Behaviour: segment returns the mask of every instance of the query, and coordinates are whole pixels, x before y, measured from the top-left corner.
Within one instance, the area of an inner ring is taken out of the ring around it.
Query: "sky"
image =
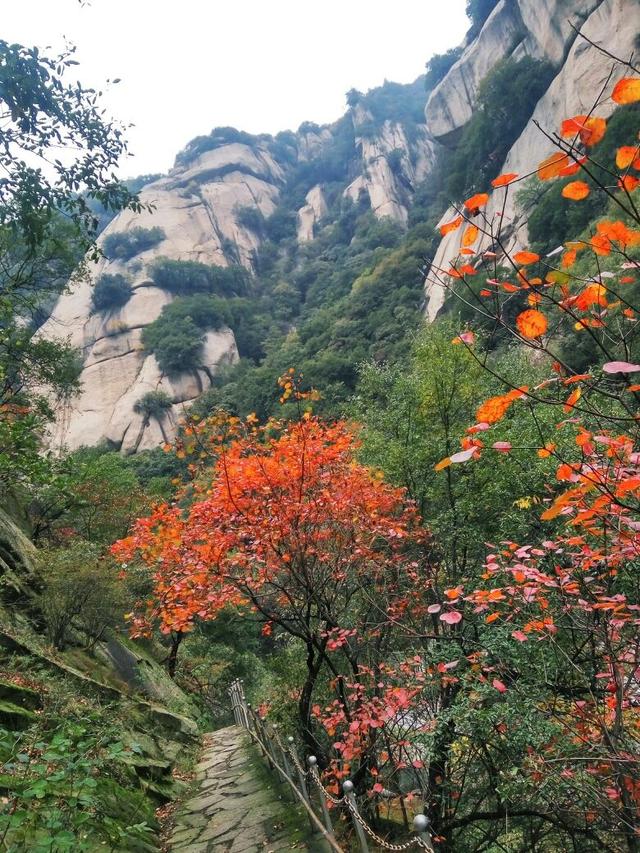
[[[83,85],[104,88],[104,104],[113,118],[136,125],[127,131],[131,156],[120,166],[121,177],[168,171],[178,151],[193,137],[208,133],[214,126],[232,126],[257,134],[297,128],[302,121],[333,122],[345,111],[345,93],[352,87],[364,91],[387,80],[408,83],[421,74],[428,58],[458,44],[468,27],[463,0],[327,0],[312,4],[298,0],[89,0],[3,0],[1,38],[30,46],[62,48],[66,39],[75,44],[80,65],[75,70]],[[119,77],[119,84],[105,83]]]

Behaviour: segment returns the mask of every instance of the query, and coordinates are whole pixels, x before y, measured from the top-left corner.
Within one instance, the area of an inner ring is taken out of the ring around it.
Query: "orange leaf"
[[[562,196],[572,200],[581,200],[587,197],[591,191],[589,187],[584,181],[573,181],[566,185],[562,190]]]
[[[627,192],[631,192],[637,188],[640,183],[640,179],[632,175],[625,175],[620,178],[618,182],[618,186],[622,189],[626,190]]]
[[[604,234],[596,234],[590,239],[589,244],[596,255],[606,256],[610,254],[612,246],[609,237]]]
[[[517,173],[504,173],[491,181],[492,186],[498,188],[509,184],[519,177]]]
[[[572,176],[576,174],[580,171],[582,165],[586,160],[586,158],[581,158],[580,161],[572,163],[563,169],[559,172],[559,176],[564,177]]]
[[[602,118],[592,116],[586,119],[584,126],[579,135],[582,142],[585,146],[592,146],[597,144],[605,135],[607,126],[606,120]]]
[[[513,260],[518,264],[523,265],[527,265],[535,262],[539,260],[540,256],[536,253],[528,251],[520,251],[514,255]]]
[[[563,120],[561,127],[561,137],[566,138],[579,134],[584,127],[584,123],[587,119],[587,115],[577,115],[569,119]]]
[[[537,455],[541,458],[548,458],[555,449],[556,445],[552,443],[548,443],[542,448],[537,451]]]
[[[588,310],[593,304],[603,307],[607,307],[606,291],[605,286],[595,283],[586,287],[576,298],[573,305],[579,310]]]
[[[569,159],[566,154],[559,152],[555,152],[539,164],[537,170],[537,174],[540,180],[546,180],[557,177],[560,173],[562,169],[566,168],[569,164]]]
[[[629,104],[640,100],[640,78],[622,78],[616,85],[612,93],[612,99],[619,104]]]
[[[450,457],[446,457],[446,458],[442,460],[434,466],[434,470],[437,471],[443,470],[445,468],[451,465],[451,461]]]
[[[474,244],[478,236],[479,231],[478,227],[474,225],[469,225],[471,226],[467,227],[463,235],[462,244],[464,247],[468,247]]]
[[[529,309],[518,315],[516,319],[516,324],[518,329],[523,336],[531,339],[540,337],[546,332],[548,325],[547,319],[545,315],[536,309]]]
[[[459,216],[454,219],[440,226],[440,232],[442,236],[445,236],[452,231],[456,230],[463,222],[463,216]]]
[[[485,205],[488,201],[489,197],[487,193],[478,193],[465,201],[464,204],[465,207],[470,210],[474,210]]]
[[[592,378],[592,374],[587,373],[585,374],[580,374],[574,375],[564,380],[562,384],[566,386],[574,384],[577,382]]]
[[[563,138],[572,137],[578,135],[582,143],[587,146],[593,146],[602,139],[606,132],[606,120],[595,116],[578,115],[562,122],[561,129],[561,134]]]
[[[616,158],[616,166],[620,169],[626,169],[633,163],[637,156],[638,152],[638,147],[628,146],[623,146],[617,149]]]
[[[578,386],[569,396],[563,406],[564,412],[569,412],[574,407],[576,402],[580,399],[581,395],[581,390]]]
[[[495,423],[503,418],[515,399],[523,395],[519,392],[510,392],[506,394],[492,397],[481,404],[476,413],[476,419],[478,423],[484,423],[491,424]]]

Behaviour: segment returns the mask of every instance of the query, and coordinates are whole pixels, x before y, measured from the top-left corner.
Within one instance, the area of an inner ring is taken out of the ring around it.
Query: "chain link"
[[[313,767],[311,770],[311,777],[316,785],[327,799],[334,805],[340,805],[348,801],[346,797],[337,798],[330,793],[325,787],[320,779],[317,767]]]
[[[418,836],[413,837],[403,844],[391,844],[377,834],[373,830],[359,812],[355,803],[347,798],[346,802],[350,812],[363,829],[375,843],[386,850],[397,851],[403,851],[408,849],[415,845],[424,849],[430,850],[426,843]]]

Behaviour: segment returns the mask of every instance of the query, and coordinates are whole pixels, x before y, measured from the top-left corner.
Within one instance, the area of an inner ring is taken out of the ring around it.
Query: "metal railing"
[[[376,845],[373,849],[396,851],[408,850],[413,847],[434,853],[429,827],[429,819],[423,814],[416,815],[413,820],[414,835],[402,844],[390,843],[376,833],[369,825],[359,810],[353,784],[349,779],[342,783],[343,796],[337,798],[324,786],[320,777],[315,756],[307,756],[305,769],[298,756],[293,737],[288,737],[283,744],[277,726],[265,722],[245,699],[242,681],[238,679],[232,683],[229,691],[235,723],[248,731],[253,741],[258,744],[268,764],[290,788],[294,797],[301,803],[307,814],[312,832],[320,833],[335,853],[345,853],[335,836],[328,802],[335,808],[346,810],[350,816],[361,853],[369,853],[369,838]]]

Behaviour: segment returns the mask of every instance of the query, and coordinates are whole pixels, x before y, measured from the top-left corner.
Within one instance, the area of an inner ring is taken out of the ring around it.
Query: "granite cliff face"
[[[322,127],[308,126],[278,147],[271,138],[225,133],[195,140],[177,157],[176,166],[167,176],[143,188],[139,199],[151,209],[138,213],[123,211],[107,227],[98,241],[102,246],[109,237],[136,228],[161,228],[165,239],[125,261],[104,258],[91,269],[89,280],[75,284],[61,297],[40,335],[68,339],[82,354],[81,394],[59,406],[49,440],[55,449],[70,448],[107,442],[127,455],[173,439],[176,425],[186,408],[209,387],[218,369],[239,360],[232,328],[207,332],[199,369],[169,376],[162,373],[154,355],[144,350],[141,330],[156,319],[174,296],[154,283],[148,267],[158,257],[223,266],[239,264],[251,271],[263,237],[261,223],[274,213],[290,175],[298,167],[322,157],[335,145],[336,126]],[[371,116],[357,107],[351,111],[351,147],[344,164],[344,173],[357,175],[350,183],[345,179],[344,197],[370,206],[376,217],[389,217],[405,225],[414,188],[432,167],[435,146],[422,126],[411,142],[402,123],[386,121],[379,132],[363,138],[358,130]],[[97,313],[91,306],[94,283],[104,274],[127,276],[133,288],[130,300],[118,310]],[[298,243],[310,242],[329,210],[322,183],[308,190],[304,204],[296,211]],[[168,393],[173,406],[160,420],[135,412],[135,404],[150,390]]]
[[[142,189],[141,201],[153,209],[141,213],[123,212],[110,223],[100,241],[138,227],[163,229],[164,239],[125,261],[104,258],[91,271],[90,280],[73,285],[61,298],[40,334],[68,339],[82,351],[82,393],[58,409],[51,436],[52,446],[71,449],[104,441],[128,454],[172,440],[181,413],[211,385],[217,372],[239,359],[233,328],[207,331],[198,368],[171,377],[162,372],[153,354],[144,350],[141,333],[175,297],[154,282],[149,265],[158,257],[224,266],[238,264],[253,273],[259,249],[267,237],[284,247],[311,243],[346,201],[407,228],[416,188],[428,186],[442,160],[456,145],[477,104],[480,84],[498,60],[530,58],[550,62],[554,79],[534,107],[523,130],[495,171],[524,173],[549,153],[549,144],[536,125],[555,132],[564,117],[588,111],[610,72],[613,62],[581,36],[624,58],[634,52],[640,18],[640,0],[499,0],[475,37],[466,41],[460,57],[428,96],[422,86],[397,87],[397,102],[356,94],[346,115],[334,124],[321,127],[306,122],[297,132],[256,137],[225,127],[192,141],[178,156],[172,172]],[[124,307],[107,312],[95,312],[91,299],[94,282],[103,274],[124,274],[132,283],[132,295]],[[164,391],[172,406],[161,419],[136,413],[136,404],[148,391]],[[425,279],[425,314],[432,321],[444,304],[445,291],[430,271]],[[515,223],[508,235],[511,248],[526,243],[526,211],[517,209],[511,192],[505,213]],[[460,235],[454,231],[440,242],[432,266],[443,269],[457,252]],[[276,238],[269,234],[270,218],[284,215],[293,223],[290,237]],[[486,210],[490,217],[498,212],[491,200]],[[614,106],[606,103],[598,112],[605,116]],[[453,211],[442,211],[444,221]]]
[[[563,119],[569,116],[589,112],[611,73],[613,61],[589,43],[583,36],[618,57],[629,57],[636,50],[640,19],[640,3],[636,0],[589,0],[577,3],[566,0],[542,0],[534,3],[529,0],[500,0],[485,23],[477,38],[467,46],[459,60],[431,94],[426,106],[426,121],[431,132],[442,145],[450,146],[472,114],[480,82],[486,74],[489,57],[492,63],[506,57],[520,58],[524,55],[550,60],[554,68],[555,75],[549,87],[537,104],[523,131],[511,148],[502,166],[496,169],[496,174],[511,172],[522,174],[528,172],[553,150],[540,128],[557,133]],[[512,249],[521,248],[527,242],[526,224],[527,210],[517,209],[514,194],[509,193],[504,220],[514,222],[507,246]],[[428,272],[426,280],[426,315],[429,320],[435,319],[444,302],[445,293],[435,273]],[[433,260],[433,269],[446,268],[459,249],[460,233],[452,232],[443,239]],[[502,195],[496,194],[485,208],[489,219],[502,210]],[[616,106],[611,100],[598,107],[598,114],[607,117]],[[624,74],[624,69],[618,66],[608,87]],[[455,217],[455,211],[450,209],[443,213],[442,222]]]

